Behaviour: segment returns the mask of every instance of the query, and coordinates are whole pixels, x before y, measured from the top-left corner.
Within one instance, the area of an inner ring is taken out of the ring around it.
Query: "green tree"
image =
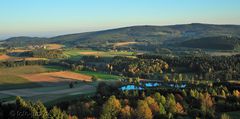
[[[165,107],[164,107],[162,103],[159,103],[159,114],[161,115],[165,115],[166,113]]]
[[[176,103],[175,98],[173,94],[171,94],[167,96],[167,100],[168,100],[166,103],[166,107],[168,112],[173,113],[175,113],[177,111],[176,108]]]
[[[46,108],[43,104],[42,102],[38,101],[37,102],[34,106],[36,110],[38,113],[38,118],[41,119],[48,119],[48,112]]]
[[[94,82],[98,80],[98,78],[96,76],[92,76],[91,80]]]
[[[64,116],[67,114],[65,114],[61,111],[62,110],[54,106],[50,111],[49,114],[49,119],[65,119],[63,118],[67,116]]]

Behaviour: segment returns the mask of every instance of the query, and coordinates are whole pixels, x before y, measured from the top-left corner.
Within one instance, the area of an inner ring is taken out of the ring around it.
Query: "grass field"
[[[68,71],[62,71],[67,69],[63,68],[65,67],[55,66],[21,66],[23,67],[5,68],[1,68],[0,71],[0,101],[10,101],[14,100],[16,96],[21,96],[26,99],[32,100],[33,101],[40,100],[44,102],[55,102],[55,100],[62,99],[62,100],[67,99],[64,97],[73,97],[77,95],[82,95],[91,94],[96,92],[96,83],[98,82],[82,82],[82,80],[86,80],[91,81],[91,76],[83,74],[76,73]],[[57,82],[51,82],[47,84],[49,85],[41,85],[41,83],[48,83],[44,81],[49,81],[49,77],[56,79]],[[74,83],[74,88],[69,88],[69,82],[70,80],[77,81],[77,83]],[[44,77],[38,77],[34,79],[31,76],[36,76],[46,76]],[[24,76],[29,76],[31,77],[22,77]],[[35,80],[39,82],[36,82],[31,80]],[[28,78],[32,78],[33,79],[28,79]]]
[[[132,54],[133,56],[133,52],[121,51],[105,51],[107,52],[103,51],[87,50],[71,49],[67,49],[69,50],[65,50],[64,53],[65,55],[71,59],[79,59],[83,56],[94,56],[109,57],[120,56],[124,56],[133,57]]]
[[[36,73],[40,73],[48,71],[48,69],[43,67],[44,66],[21,66],[23,67],[6,68],[0,68],[0,90],[16,89],[25,88],[41,87],[41,86],[26,79],[19,76],[19,75],[28,74]]]
[[[11,75],[20,74],[26,74],[37,73],[41,73],[46,72],[49,70],[43,66],[33,65],[35,66],[23,66],[19,67],[5,68],[0,68],[0,75],[7,74]]]
[[[0,90],[18,89],[24,88],[28,88],[41,87],[41,86],[35,83],[33,83],[30,81],[21,77],[14,75],[0,75]]]
[[[88,75],[93,76],[95,76],[100,79],[107,80],[117,80],[121,78],[120,76],[113,75],[99,72],[87,71],[81,71],[77,73],[79,73]]]

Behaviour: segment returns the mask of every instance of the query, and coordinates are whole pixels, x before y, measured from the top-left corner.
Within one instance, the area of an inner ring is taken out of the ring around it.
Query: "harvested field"
[[[139,43],[137,42],[118,42],[120,43],[115,43],[114,46],[116,47],[128,45],[135,44]]]
[[[64,46],[63,45],[57,44],[46,44],[46,46],[45,44],[46,48],[51,50],[54,49],[60,49]]]
[[[18,53],[31,51],[32,50],[19,49],[16,49],[8,51],[12,53],[14,52]]]
[[[62,72],[58,72],[46,73],[44,74],[47,74],[51,76],[59,77],[63,78],[72,79],[84,81],[91,81],[91,78],[93,77],[86,75],[77,73],[66,71],[60,71]]]
[[[84,55],[102,55],[104,53],[102,52],[92,51],[90,52],[79,52],[79,54]]]
[[[6,60],[10,59],[10,56],[3,54],[4,55],[0,55],[0,60]]]
[[[47,73],[33,74],[19,75],[22,77],[29,80],[29,81],[34,82],[40,82],[38,83],[45,82],[45,83],[48,82],[54,83],[58,82],[62,82],[75,80],[84,81],[89,81],[90,83],[91,79],[91,76],[75,73],[67,71],[61,71],[59,72],[53,72]]]
[[[31,57],[27,57],[26,59],[25,57],[24,59],[29,61],[42,60],[48,60],[45,58],[37,58]],[[19,58],[22,60],[24,60],[22,59],[24,58]]]

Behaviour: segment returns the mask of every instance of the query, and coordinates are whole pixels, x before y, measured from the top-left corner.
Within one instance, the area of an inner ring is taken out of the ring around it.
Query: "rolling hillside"
[[[222,36],[233,36],[240,37],[240,25],[220,25],[202,24],[198,24],[193,24],[176,25],[166,26],[134,26],[108,30],[93,32],[64,35],[49,38],[27,37],[17,37],[6,39],[2,45],[5,46],[20,46],[36,44],[47,43],[54,43],[63,44],[67,46],[79,46],[77,45],[83,46],[96,45],[100,47],[105,47],[108,43],[125,42],[146,42],[156,44],[181,42],[182,41],[199,38],[205,37]]]

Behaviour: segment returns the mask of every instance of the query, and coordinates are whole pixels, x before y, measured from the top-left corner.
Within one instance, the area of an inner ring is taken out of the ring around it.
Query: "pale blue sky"
[[[137,25],[167,25],[174,24],[197,23],[231,24],[240,24],[240,0],[0,0],[0,39],[15,36],[45,36],[47,37],[62,34],[81,32],[105,29]]]

